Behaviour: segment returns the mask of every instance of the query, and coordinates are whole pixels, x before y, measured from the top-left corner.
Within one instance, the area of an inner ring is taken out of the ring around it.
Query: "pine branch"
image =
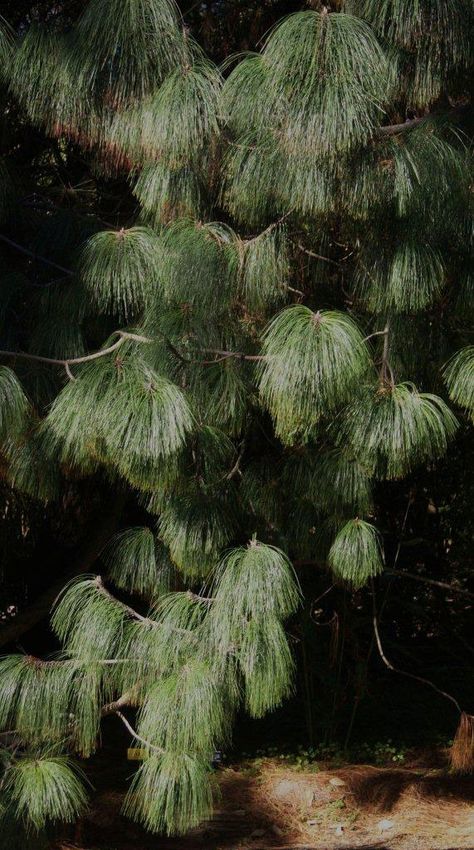
[[[297,247],[304,253],[311,257],[325,262],[335,266],[339,268],[341,264],[337,261],[319,254],[315,252],[304,247],[301,242],[297,242]]]
[[[122,708],[126,707],[133,704],[134,700],[133,693],[129,691],[121,695],[120,697],[113,701],[104,705],[101,710],[101,716],[104,717],[117,712]]]
[[[402,578],[406,578],[426,584],[447,590],[452,593],[464,595],[471,598],[474,598],[474,593],[451,584],[411,573],[405,571],[392,569],[389,569],[384,572],[388,575],[394,575]]]
[[[74,358],[61,359],[42,356],[20,351],[15,352],[6,350],[0,350],[0,357],[4,357],[16,359],[20,359],[64,367],[69,380],[75,380],[70,367],[76,365],[97,360],[116,351],[123,345],[126,340],[132,340],[142,343],[151,343],[153,340],[144,336],[123,331],[116,331],[111,335],[119,335],[117,341],[109,346],[89,354]]]
[[[69,276],[74,276],[74,272],[70,269],[64,267],[32,251],[2,234],[0,234],[0,240],[6,243],[20,252],[32,258],[50,266],[60,271]]]
[[[439,688],[435,683],[425,678],[400,669],[393,665],[385,654],[382,644],[379,629],[374,586],[372,579],[373,627],[377,648],[382,661],[388,669],[394,672],[426,685],[430,687],[439,694],[454,704],[460,714],[462,713],[461,706],[453,696]]]
[[[452,117],[457,114],[465,112],[472,106],[468,104],[466,105],[462,105],[442,113],[441,112],[427,113],[426,115],[407,120],[405,122],[391,125],[387,125],[378,127],[375,134],[376,136],[385,137],[395,135],[406,130],[410,130],[431,119],[440,118],[447,118]]]
[[[134,739],[135,739],[146,746],[146,748],[160,754],[164,753],[163,749],[154,745],[139,735],[133,728],[127,719],[120,710],[115,709],[114,711],[115,715],[119,718],[130,733]]]
[[[263,355],[247,355],[242,352],[239,352],[216,349],[207,349],[201,349],[204,353],[208,353],[218,355],[223,360],[230,358],[234,358],[249,361],[261,361],[269,359]],[[217,360],[210,361],[200,361],[205,365],[210,365],[220,361]]]

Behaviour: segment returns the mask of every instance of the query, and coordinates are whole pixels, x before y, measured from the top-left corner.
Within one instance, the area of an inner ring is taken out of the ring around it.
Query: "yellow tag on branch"
[[[127,759],[130,761],[144,761],[147,757],[147,751],[142,748],[127,748]]]

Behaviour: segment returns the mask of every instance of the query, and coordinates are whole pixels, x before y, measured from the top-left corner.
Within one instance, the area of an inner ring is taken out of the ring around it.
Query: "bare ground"
[[[404,767],[377,767],[352,765],[336,770],[306,771],[289,769],[277,761],[269,759],[260,764],[257,771],[248,764],[225,768],[218,773],[221,796],[214,818],[184,838],[169,839],[149,835],[120,816],[123,793],[107,790],[95,795],[90,813],[79,825],[71,839],[58,844],[58,850],[197,850],[326,850],[468,850],[474,850],[474,777],[458,777],[448,774],[444,768],[416,762]]]

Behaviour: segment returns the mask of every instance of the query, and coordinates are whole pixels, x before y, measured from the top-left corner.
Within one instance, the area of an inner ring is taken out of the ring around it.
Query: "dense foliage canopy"
[[[260,719],[293,693],[296,655],[286,622],[315,609],[304,567],[351,593],[375,588],[385,568],[396,568],[401,545],[385,548],[387,499],[409,492],[396,532],[402,538],[414,490],[396,482],[428,474],[474,419],[474,350],[469,334],[473,311],[469,80],[472,69],[470,0],[346,0],[330,3],[263,4],[259,27],[274,4],[278,21],[234,56],[223,35],[209,59],[205,22],[211,3],[200,11],[166,0],[91,0],[81,3],[36,5],[26,17],[0,21],[2,128],[0,167],[0,236],[4,262],[0,282],[0,457],[7,512],[62,511],[77,502],[100,513],[99,492],[126,501],[128,524],[105,546],[97,575],[81,572],[56,599],[51,623],[61,651],[48,659],[13,653],[0,660],[0,728],[15,733],[15,747],[6,749],[1,805],[34,829],[77,817],[86,803],[87,785],[72,758],[90,756],[98,746],[102,716],[116,712],[148,754],[129,788],[124,811],[152,830],[181,834],[207,816],[212,806],[211,755],[228,742],[238,710]],[[226,3],[215,18],[225,30]]]

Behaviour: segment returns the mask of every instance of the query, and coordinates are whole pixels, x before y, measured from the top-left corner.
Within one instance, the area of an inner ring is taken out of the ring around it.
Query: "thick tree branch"
[[[470,104],[458,106],[444,112],[434,113],[429,113],[423,116],[417,117],[398,124],[381,126],[377,128],[375,132],[376,136],[390,136],[395,135],[408,129],[411,129],[421,124],[426,121],[437,117],[441,118],[453,116],[457,113],[461,113],[470,108]]]

